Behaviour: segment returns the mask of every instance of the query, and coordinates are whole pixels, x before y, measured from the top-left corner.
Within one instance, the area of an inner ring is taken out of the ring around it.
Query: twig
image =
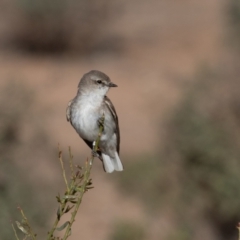
[[[53,234],[56,230],[61,231],[66,228],[63,240],[66,240],[71,234],[71,229],[76,217],[77,212],[82,201],[83,196],[85,192],[92,188],[92,182],[90,178],[90,173],[94,159],[95,155],[94,153],[97,153],[99,146],[101,136],[104,129],[104,114],[100,120],[99,133],[97,138],[93,147],[92,155],[91,159],[86,161],[83,175],[82,172],[81,174],[82,169],[79,165],[74,167],[78,170],[74,174],[73,159],[73,155],[69,146],[69,164],[71,172],[71,180],[70,184],[68,183],[64,166],[62,156],[62,152],[58,145],[59,153],[59,159],[62,169],[62,173],[66,187],[66,192],[61,199],[59,195],[56,197],[59,204],[59,207],[57,211],[57,216],[52,228],[48,233],[47,240],[55,240],[60,238],[55,238]],[[25,239],[30,237],[32,240],[36,240],[36,234],[34,234],[22,209],[18,207],[21,213],[22,217],[22,223],[16,222],[17,227],[25,234]],[[62,226],[58,227],[60,221],[62,216],[67,213],[73,208],[70,221],[66,221]],[[12,225],[13,229],[16,239],[19,240],[16,230],[13,224]]]
[[[85,172],[84,173],[83,183],[79,191],[80,191],[80,196],[79,194],[78,200],[76,204],[70,221],[67,227],[63,240],[66,240],[71,233],[71,229],[72,225],[75,220],[76,215],[80,205],[81,204],[84,193],[88,190],[88,186],[91,185],[91,179],[89,179],[90,173],[92,166],[94,158],[94,154],[92,154],[91,160],[86,162]],[[96,140],[95,145],[93,151],[96,152],[98,151],[101,136],[104,128],[104,122],[105,116],[103,115],[101,119],[101,124],[99,128],[99,132],[98,137]]]
[[[75,175],[74,174],[73,163],[73,156],[71,151],[71,147],[69,145],[69,163],[71,172],[71,176]]]
[[[22,223],[19,223],[17,220],[16,223],[17,227],[24,233],[26,237],[30,237],[32,240],[36,240],[36,234],[33,233],[30,225],[22,209],[20,208],[22,207],[18,207],[18,209],[20,212],[22,216]],[[14,230],[15,232],[15,227]],[[16,237],[16,234],[15,235]]]
[[[66,206],[68,202],[69,199],[66,198],[60,199],[60,196],[57,196],[57,200],[58,200],[60,206],[59,207],[57,212],[57,216],[55,220],[54,224],[52,228],[48,233],[48,235],[47,240],[49,240],[54,239],[53,234],[57,228],[58,224],[59,223],[61,218],[64,213],[68,212]],[[66,191],[65,196],[69,196],[73,195],[74,187],[73,189],[74,181],[75,180],[72,180],[69,188],[67,187],[69,190]]]
[[[12,226],[15,236],[16,239],[19,240],[16,230],[13,223],[12,222]]]
[[[59,160],[61,165],[62,171],[63,176],[67,190],[68,191],[69,191],[68,182],[67,181],[66,174],[62,158],[62,150],[61,152],[60,148],[58,144],[59,156]]]
[[[63,197],[57,196],[57,201],[59,202],[59,206],[56,219],[51,230],[49,231],[47,240],[51,240],[56,239],[53,234],[56,230],[60,231],[66,228],[64,236],[62,240],[66,240],[71,234],[71,229],[76,216],[77,212],[82,201],[83,196],[85,192],[92,188],[91,184],[92,184],[90,177],[90,173],[92,165],[94,158],[94,153],[89,162],[87,159],[83,175],[81,172],[82,168],[80,166],[76,166],[77,170],[75,174],[72,160],[73,158],[70,147],[69,148],[69,162],[71,173],[71,180],[70,185],[68,184],[62,158],[62,153],[59,148],[59,158],[61,165],[64,179],[67,189]],[[99,145],[101,136],[103,131],[104,119],[104,115],[103,115],[100,122],[99,133],[94,145],[93,152],[97,152]],[[73,208],[70,221],[66,221],[61,227],[57,227],[63,214],[68,212]]]

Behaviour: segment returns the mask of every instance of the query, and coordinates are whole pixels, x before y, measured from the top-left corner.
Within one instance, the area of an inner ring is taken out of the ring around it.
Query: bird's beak
[[[117,85],[111,82],[107,85],[110,87],[117,87]]]

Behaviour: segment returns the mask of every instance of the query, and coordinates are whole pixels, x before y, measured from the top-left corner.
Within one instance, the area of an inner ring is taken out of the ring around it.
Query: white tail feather
[[[111,158],[107,155],[103,153],[102,154],[103,162],[105,171],[108,173],[112,173],[114,170],[119,171],[123,171],[123,166],[117,152],[115,152],[115,158]]]
[[[112,173],[114,171],[114,167],[111,160],[109,156],[104,154],[103,152],[102,154],[103,162],[105,171],[108,173]]]
[[[115,152],[115,159],[111,159],[115,170],[118,171],[123,171],[123,166],[117,152]]]

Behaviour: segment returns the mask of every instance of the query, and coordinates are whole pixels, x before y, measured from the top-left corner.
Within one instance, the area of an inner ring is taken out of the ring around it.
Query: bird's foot
[[[93,146],[92,149],[92,156],[95,157],[99,157],[99,156],[98,152],[94,150],[95,148],[95,146],[96,142],[94,141],[92,145]]]
[[[95,157],[99,157],[99,155],[96,151],[92,150],[92,156]]]

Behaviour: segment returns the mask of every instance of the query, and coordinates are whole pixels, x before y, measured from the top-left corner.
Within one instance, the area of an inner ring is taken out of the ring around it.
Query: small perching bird
[[[123,166],[119,157],[120,143],[120,136],[118,118],[114,107],[111,101],[106,95],[110,87],[117,87],[117,85],[111,82],[110,78],[102,72],[95,70],[93,70],[83,75],[78,85],[78,91],[76,97],[69,102],[66,113],[67,120],[70,122],[79,135],[92,150],[93,145],[98,136],[100,120],[104,114],[104,124],[102,133],[99,144],[99,149],[96,154],[97,156],[103,163],[104,170],[109,173],[116,171],[123,171]]]

